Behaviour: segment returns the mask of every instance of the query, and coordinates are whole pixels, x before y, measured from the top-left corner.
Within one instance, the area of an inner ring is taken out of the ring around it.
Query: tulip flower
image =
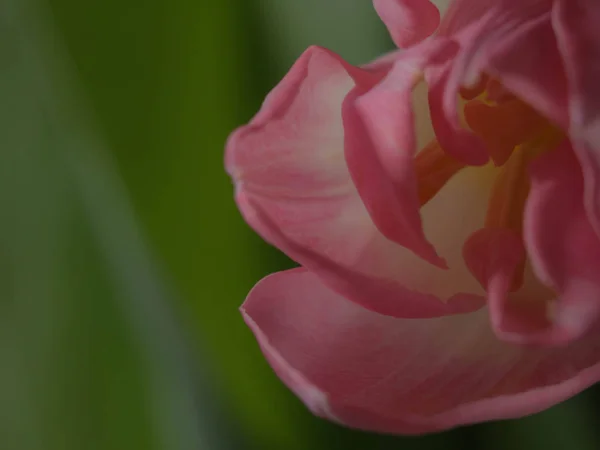
[[[374,6],[400,49],[358,68],[320,46],[309,48],[265,100],[257,115],[228,138],[225,164],[236,185],[235,199],[246,222],[264,238],[297,262],[300,267],[266,276],[249,294],[241,311],[275,373],[315,414],[347,426],[386,433],[421,434],[477,422],[519,417],[543,410],[574,395],[600,379],[600,4],[595,0],[456,0],[448,2],[420,0],[374,0]]]

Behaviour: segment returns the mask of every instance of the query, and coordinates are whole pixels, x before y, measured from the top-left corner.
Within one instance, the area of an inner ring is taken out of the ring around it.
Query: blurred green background
[[[233,128],[249,120],[265,96],[307,46],[317,44],[331,48],[353,63],[365,62],[392,47],[368,0],[20,0],[0,0],[0,290],[0,450],[268,449],[547,449],[589,450],[600,448],[598,389],[594,389],[542,414],[521,420],[474,426],[426,437],[389,437],[348,430],[312,417],[273,375],[237,310],[251,286],[265,274],[291,266],[289,261],[254,235],[241,219],[232,200],[232,187],[222,167],[224,141]]]

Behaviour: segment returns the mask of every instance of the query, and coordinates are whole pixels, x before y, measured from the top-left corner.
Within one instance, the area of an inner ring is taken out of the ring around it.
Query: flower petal
[[[411,46],[423,40],[433,34],[440,22],[440,13],[437,7],[428,0],[373,0],[374,6],[379,16],[387,27],[394,42],[400,48]]]
[[[486,44],[489,34],[488,29],[492,23],[496,10],[492,9],[452,38],[460,43],[454,58],[442,67],[428,67],[426,73],[426,79],[429,86],[429,101],[432,123],[437,139],[448,154],[465,164],[474,165],[482,165],[488,162],[489,157],[483,141],[463,126],[460,119],[458,98],[460,93],[466,87],[478,84],[480,70],[471,68],[473,59],[477,60],[476,55],[484,53],[487,48]],[[454,2],[450,9],[454,9]]]
[[[581,168],[569,145],[565,145],[542,156],[532,164],[531,175],[531,189],[526,207],[525,224],[525,241],[535,272],[543,282],[557,291],[558,297],[552,311],[552,334],[547,339],[559,340],[558,335],[564,341],[575,339],[587,332],[600,315],[600,241],[591,226],[583,207],[583,188]]]
[[[432,123],[436,137],[443,149],[451,156],[465,164],[475,166],[485,165],[489,160],[489,155],[482,139],[475,135],[470,131],[462,127],[459,121],[458,106],[458,100],[454,98],[453,102],[447,109],[444,104],[445,97],[449,95],[456,98],[461,87],[458,83],[451,84],[449,80],[449,71],[447,70],[441,72],[428,70],[427,75],[427,82],[430,87],[428,100],[430,106]]]
[[[517,275],[516,270],[525,258],[525,250],[519,235],[513,230],[505,228],[482,228],[471,235],[465,243],[463,250],[465,260],[471,272],[485,289],[489,290],[490,283],[501,283],[504,292],[508,292],[513,284],[513,280]]]
[[[533,274],[529,265],[523,267],[526,254],[520,236],[512,230],[503,228],[484,228],[473,234],[466,242],[464,248],[465,260],[471,271],[488,293],[489,312],[493,330],[499,339],[520,344],[535,344],[564,343],[566,339],[562,330],[553,330],[547,316],[549,301],[554,295]],[[519,288],[514,293],[516,283]]]
[[[355,185],[373,220],[381,232],[389,239],[409,249],[431,263],[443,268],[445,263],[426,239],[422,228],[414,162],[417,146],[416,120],[413,108],[427,108],[427,103],[422,99],[413,105],[413,88],[418,80],[424,65],[444,48],[419,47],[424,51],[411,49],[399,57],[385,79],[375,87],[364,93],[356,89],[347,97],[342,107],[345,132],[345,150],[346,160]]]
[[[339,57],[323,49],[312,48],[304,54],[280,84],[267,99],[262,109],[250,123],[233,134],[227,145],[226,165],[236,184],[236,199],[245,219],[264,238],[302,265],[314,271],[330,286],[368,308],[392,315],[415,317],[442,315],[464,310],[458,292],[465,292],[477,307],[481,304],[480,289],[462,265],[454,271],[444,271],[436,268],[410,251],[384,237],[374,224],[353,183],[344,158],[344,130],[342,120],[342,102],[351,89],[368,85],[374,72],[366,73],[345,64]],[[434,220],[432,234],[446,251],[460,245],[463,216],[457,215],[454,225]],[[432,206],[433,214],[444,214],[450,204]],[[445,304],[438,298],[449,299]],[[437,202],[435,198],[427,207]]]
[[[584,172],[585,194],[585,207],[596,233],[600,236],[600,85],[598,81],[600,77],[600,27],[600,4],[594,0],[557,0],[552,19],[569,84],[569,109],[571,121],[570,136]]]
[[[296,393],[315,414],[352,427],[387,433],[415,434],[445,429],[463,424],[524,416],[539,411],[574,395],[600,379],[600,341],[598,333],[563,349],[536,349],[510,345],[497,340],[489,328],[486,309],[475,313],[420,320],[396,319],[368,311],[348,301],[323,285],[317,277],[303,268],[271,275],[262,281],[252,290],[242,308],[244,318],[254,333],[266,357],[282,381]]]
[[[563,61],[558,51],[556,39],[549,16],[538,21],[532,26],[525,28],[514,44],[506,46],[494,54],[489,62],[486,70],[501,82],[503,86],[534,108],[541,114],[563,129],[567,129],[569,120],[568,113],[568,93]]]

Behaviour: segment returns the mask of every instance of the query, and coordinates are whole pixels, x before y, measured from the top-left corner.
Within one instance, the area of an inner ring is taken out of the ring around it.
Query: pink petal
[[[506,88],[530,105],[547,118],[563,129],[567,129],[569,120],[568,113],[568,93],[563,61],[558,51],[556,40],[549,16],[526,28],[525,28],[514,44],[506,46],[501,50],[494,54],[488,64],[487,71],[497,78]]]
[[[437,269],[413,253],[385,238],[373,223],[351,179],[344,157],[344,132],[342,120],[342,103],[347,94],[357,86],[365,86],[374,74],[351,67],[331,52],[314,47],[303,55],[280,84],[268,97],[263,107],[250,124],[236,131],[227,143],[226,165],[236,184],[236,199],[245,219],[264,238],[301,264],[316,272],[331,286],[366,307],[392,315],[417,317],[441,315],[465,310],[459,288],[463,286],[468,294],[477,294],[479,288],[469,279],[465,269],[458,273]],[[458,239],[446,238],[449,243],[459,243],[463,227],[443,225],[459,234]],[[471,295],[467,307],[471,309],[481,305],[481,298]],[[432,286],[431,279],[439,279],[439,283]],[[444,304],[437,296],[450,300]]]
[[[525,213],[525,228],[524,233],[526,246],[536,273],[539,278],[557,291],[558,296],[551,315],[552,327],[547,333],[547,339],[568,341],[579,337],[595,323],[600,313],[600,241],[591,226],[583,207],[583,188],[581,168],[568,144],[542,156],[532,164],[531,177],[531,188]]]
[[[440,13],[437,7],[428,0],[373,0],[374,6],[380,17],[387,27],[394,42],[400,48],[411,46],[423,40],[431,35],[436,29],[440,21]]]
[[[447,10],[444,15],[439,31],[440,34],[445,35],[456,34],[478,22],[491,10],[495,10],[494,15],[501,21],[510,20],[516,18],[522,18],[531,17],[550,10],[554,0],[452,0]]]
[[[489,284],[497,279],[497,282],[502,283],[505,293],[509,291],[517,268],[525,256],[525,250],[519,236],[512,230],[504,228],[484,228],[472,234],[466,242],[463,250],[466,262],[471,272],[478,280],[484,288],[488,289]]]
[[[554,344],[562,343],[567,339],[561,330],[552,329],[547,314],[548,299],[552,298],[552,293],[532,274],[529,266],[526,267],[517,291],[513,293],[514,277],[519,275],[525,256],[525,251],[521,238],[513,230],[497,228],[484,228],[473,234],[465,244],[464,249],[465,260],[471,271],[487,291],[489,309],[493,330],[501,340],[523,344],[537,343]]]
[[[594,0],[557,0],[552,19],[569,84],[570,98],[569,110],[571,118],[570,134],[576,152],[584,171],[585,193],[585,207],[596,233],[600,236],[600,85],[598,81],[600,77],[600,37],[600,4]]]
[[[448,71],[433,75],[430,70],[427,77],[427,82],[430,87],[429,94],[429,100],[432,124],[435,130],[436,137],[442,147],[449,155],[466,164],[474,166],[480,166],[486,164],[489,160],[489,156],[482,140],[471,132],[462,127],[458,118],[458,102],[454,103],[449,110],[444,107],[444,98],[447,92],[452,92],[453,97],[457,97],[460,85],[453,86],[449,85]]]
[[[489,156],[482,140],[471,132],[462,126],[459,115],[458,93],[462,88],[476,83],[480,70],[470,68],[477,51],[484,52],[488,48],[481,44],[489,33],[487,30],[492,22],[495,10],[491,10],[479,20],[464,30],[456,38],[462,45],[452,60],[443,67],[428,67],[426,73],[426,77],[429,88],[429,101],[431,112],[431,120],[438,140],[447,153],[465,164],[477,166],[488,162]]]
[[[538,412],[576,394],[600,379],[600,337],[598,332],[563,349],[536,349],[510,345],[496,339],[487,322],[487,311],[431,319],[411,320],[388,317],[363,309],[325,287],[316,276],[302,268],[270,275],[255,287],[242,307],[242,312],[272,367],[285,384],[296,393],[315,414],[351,427],[386,433],[417,434],[445,429],[469,423],[518,417]]]
[[[397,59],[385,79],[374,88],[364,93],[357,89],[352,91],[342,106],[345,132],[345,150],[346,160],[355,185],[377,227],[387,238],[411,250],[431,263],[444,268],[445,263],[426,239],[422,229],[414,163],[417,146],[416,125],[413,109],[428,105],[413,105],[413,88],[420,77],[422,68],[444,50],[442,42],[435,46],[427,45],[407,51]]]

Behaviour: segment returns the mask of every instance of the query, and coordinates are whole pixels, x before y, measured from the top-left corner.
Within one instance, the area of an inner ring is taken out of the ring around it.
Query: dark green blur
[[[599,393],[594,389],[544,413],[523,420],[481,425],[420,438],[388,437],[347,430],[313,417],[273,374],[237,311],[247,292],[263,275],[292,266],[286,258],[260,240],[243,222],[232,201],[233,188],[223,169],[223,146],[228,134],[255,114],[263,98],[307,46],[315,43],[335,50],[352,63],[365,62],[392,47],[368,0],[50,0],[1,0],[0,7],[0,281],[0,450],[182,450],[481,449],[590,450],[600,448]]]

